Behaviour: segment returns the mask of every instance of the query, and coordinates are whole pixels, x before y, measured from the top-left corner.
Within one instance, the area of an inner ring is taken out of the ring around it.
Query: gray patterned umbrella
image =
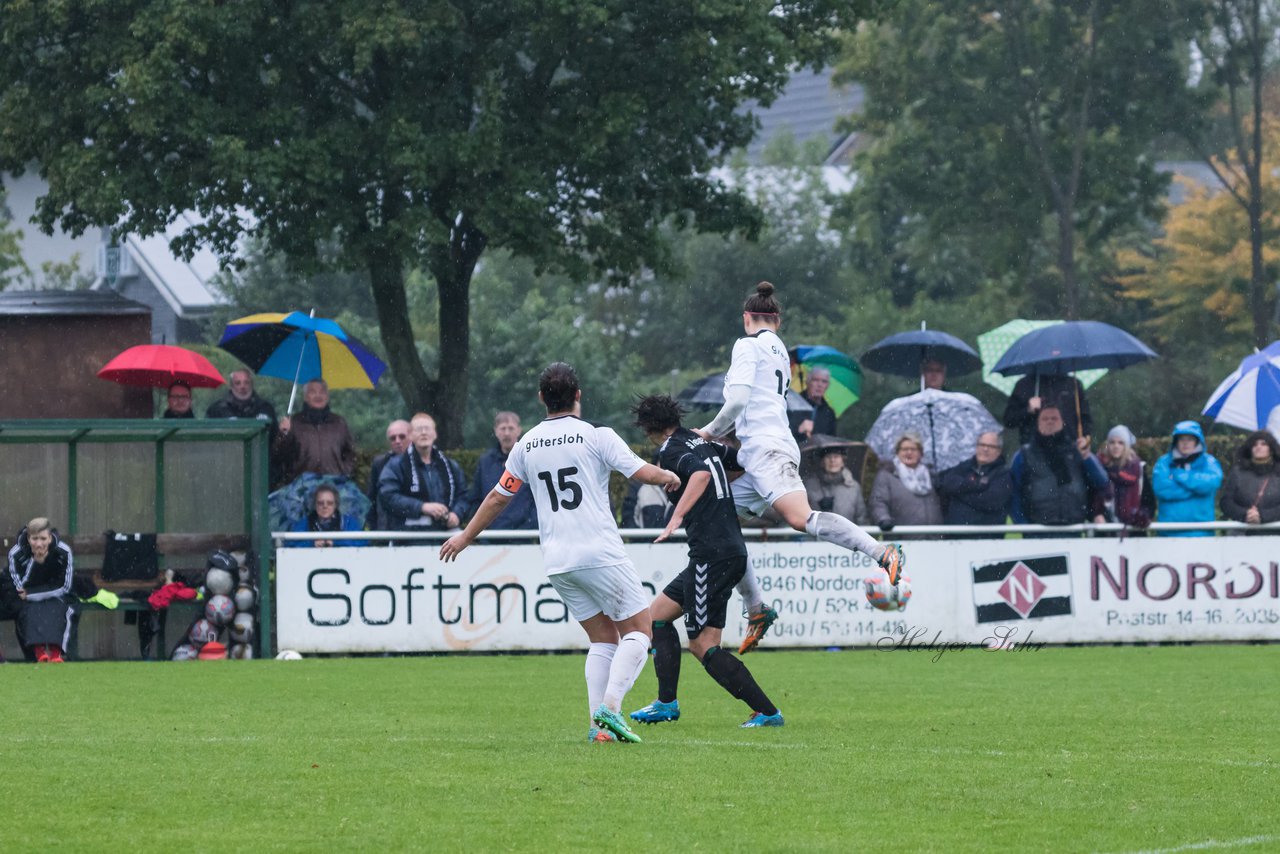
[[[958,464],[973,455],[977,438],[981,433],[1000,430],[999,423],[975,397],[964,393],[927,389],[922,392],[893,400],[884,407],[866,438],[867,443],[882,460],[892,458],[894,445],[904,432],[918,433],[923,439],[923,460],[935,471],[941,471]]]

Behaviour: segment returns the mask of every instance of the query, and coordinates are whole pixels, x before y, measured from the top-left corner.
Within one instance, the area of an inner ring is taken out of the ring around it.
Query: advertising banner
[[[809,539],[748,544],[753,568],[766,597],[781,616],[764,642],[769,646],[826,647],[955,644],[1089,643],[1234,640],[1280,640],[1280,537],[1083,538],[921,541],[904,543],[913,595],[905,611],[888,613],[873,609],[865,599],[862,582],[875,569],[865,556]],[[438,560],[436,546],[357,548],[285,548],[277,551],[277,627],[279,648],[331,653],[585,649],[586,639],[543,574],[538,545],[475,545],[448,565]],[[627,545],[641,579],[651,594],[659,591],[688,563],[683,543]],[[737,596],[731,602],[724,644],[737,646],[745,630]]]

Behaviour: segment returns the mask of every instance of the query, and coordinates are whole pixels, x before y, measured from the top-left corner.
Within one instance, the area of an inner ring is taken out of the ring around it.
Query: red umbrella
[[[183,382],[194,388],[214,388],[224,384],[225,380],[218,370],[204,357],[197,353],[180,347],[168,345],[139,345],[128,349],[117,355],[97,373],[98,377],[124,385],[166,388],[177,382]]]

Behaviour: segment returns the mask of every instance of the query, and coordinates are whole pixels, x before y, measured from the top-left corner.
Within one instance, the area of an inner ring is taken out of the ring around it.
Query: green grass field
[[[680,722],[639,729],[644,745],[588,745],[581,655],[0,666],[0,851],[135,850],[397,850],[996,851],[1280,850],[1280,646],[1196,646],[950,652],[933,662],[931,652],[760,652],[745,658],[788,719],[783,730],[740,730],[747,709],[721,691],[690,657],[685,660]],[[650,666],[628,700],[628,710],[652,700],[656,687]]]

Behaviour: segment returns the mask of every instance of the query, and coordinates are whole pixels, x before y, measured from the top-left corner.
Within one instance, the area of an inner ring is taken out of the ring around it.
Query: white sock
[[[820,539],[843,547],[847,549],[860,551],[878,561],[885,548],[862,529],[844,517],[829,512],[813,511],[806,520],[806,530],[812,535]]]
[[[618,649],[618,645],[607,643],[591,643],[588,649],[585,666],[585,675],[587,686],[589,705],[588,713],[589,719],[603,701],[609,681],[611,664]]]
[[[763,594],[755,575],[748,557],[746,570],[742,578],[736,586],[736,590],[741,595],[747,614],[758,614],[763,608]]]
[[[614,712],[620,712],[622,700],[634,684],[647,660],[650,643],[648,636],[641,632],[633,631],[623,636],[612,661],[609,672],[608,684],[603,697],[603,704]]]

